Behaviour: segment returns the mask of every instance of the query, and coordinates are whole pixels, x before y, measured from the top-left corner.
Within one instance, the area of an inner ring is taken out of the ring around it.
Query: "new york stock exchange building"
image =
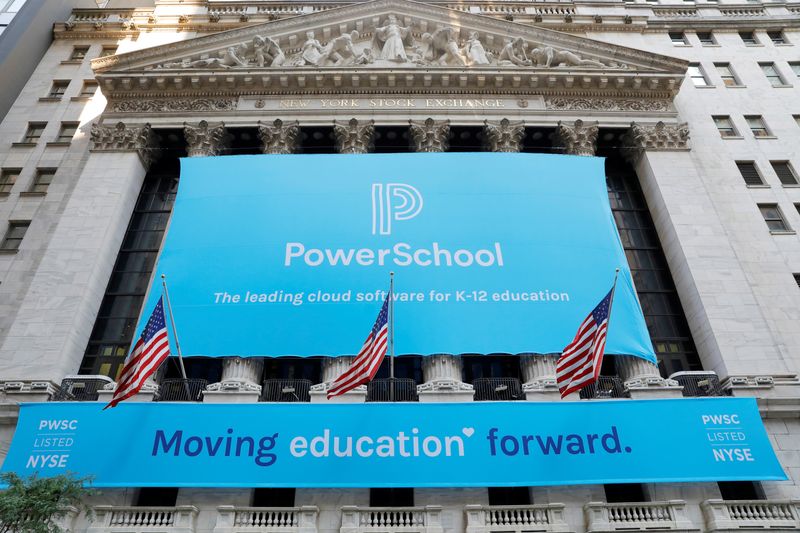
[[[486,533],[662,531],[800,531],[800,151],[800,4],[793,0],[366,0],[135,0],[81,8],[54,25],[52,44],[0,126],[0,458],[5,473],[91,477],[93,515],[70,510],[60,526],[74,533]],[[585,320],[605,320],[608,336],[598,380],[561,399],[556,362]],[[134,396],[107,410],[129,353],[160,311],[172,353]],[[391,299],[387,355],[370,381],[329,399],[332,385],[351,366],[382,307]]]

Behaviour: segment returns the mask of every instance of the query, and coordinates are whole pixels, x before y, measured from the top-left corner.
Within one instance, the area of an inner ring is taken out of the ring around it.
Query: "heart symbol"
[[[466,428],[462,428],[462,430],[463,434],[467,437],[471,437],[474,434],[475,430],[473,427],[464,427]]]

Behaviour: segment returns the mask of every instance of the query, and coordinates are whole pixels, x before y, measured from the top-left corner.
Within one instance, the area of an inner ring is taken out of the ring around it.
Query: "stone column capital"
[[[137,152],[145,168],[149,168],[150,164],[157,158],[157,138],[149,123],[137,126],[130,126],[121,121],[113,125],[92,124],[90,134],[92,145],[91,150],[95,152]]]
[[[337,150],[339,153],[348,154],[364,154],[372,151],[374,147],[374,120],[366,121],[359,121],[355,117],[346,122],[340,121],[334,121],[334,132]]]
[[[487,150],[494,152],[520,152],[521,146],[521,142],[525,134],[523,121],[511,121],[508,119],[504,118],[499,121],[484,121],[484,143]]]
[[[446,152],[449,146],[449,142],[450,120],[436,122],[433,118],[429,118],[424,121],[419,121],[409,120],[411,148],[417,152]]]
[[[189,157],[195,157],[214,156],[218,155],[228,148],[230,143],[231,137],[225,128],[224,123],[210,124],[206,120],[202,120],[195,126],[184,122],[184,133],[187,144],[187,153]]]
[[[587,123],[579,119],[572,124],[566,124],[559,121],[556,128],[554,141],[556,145],[563,147],[566,154],[574,155],[589,156],[595,156],[597,140],[599,129],[597,122]]]
[[[265,154],[291,154],[297,152],[299,147],[300,129],[298,121],[288,123],[284,123],[281,119],[277,119],[270,124],[262,124],[259,120],[258,127],[258,133],[259,137],[262,142],[262,152]]]
[[[689,129],[687,123],[669,124],[660,121],[654,124],[644,124],[632,122],[629,129],[623,137],[622,155],[634,165],[646,151],[684,151],[689,149]]]

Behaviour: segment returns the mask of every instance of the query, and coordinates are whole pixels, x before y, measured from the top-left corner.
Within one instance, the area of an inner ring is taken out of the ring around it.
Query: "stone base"
[[[366,403],[367,391],[366,386],[361,386],[344,394],[335,397],[331,399],[327,399],[327,384],[323,384],[324,388],[317,385],[313,386],[310,392],[310,403],[338,403],[342,404],[361,403]]]
[[[474,390],[433,390],[429,391],[418,391],[418,399],[420,403],[443,403],[466,402],[474,401]]]
[[[632,387],[626,385],[626,390],[630,395],[630,399],[647,399],[670,398],[683,398],[683,393],[682,392],[683,388],[679,386],[644,387]]]
[[[239,390],[217,390],[213,391],[205,390],[203,393],[203,403],[229,404],[242,403],[258,403],[261,394],[259,391]]]
[[[152,402],[158,389],[154,390],[143,390],[131,397],[125,400],[125,402]],[[100,390],[98,393],[98,402],[107,404],[112,400],[114,392],[113,390]]]
[[[526,401],[549,402],[561,401],[560,394],[557,389],[528,389],[524,391]],[[566,399],[569,400],[579,399],[579,395],[576,393],[569,395]]]

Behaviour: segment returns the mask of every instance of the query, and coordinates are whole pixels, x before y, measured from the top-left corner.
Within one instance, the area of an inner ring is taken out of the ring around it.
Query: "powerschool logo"
[[[284,250],[284,267],[301,266],[315,267],[326,266],[333,267],[344,266],[380,266],[391,265],[399,267],[409,266],[430,267],[504,267],[502,245],[497,241],[487,248],[477,249],[449,249],[434,241],[428,246],[418,247],[406,242],[396,242],[391,247],[377,248],[334,248],[308,247],[303,242],[286,242]],[[371,229],[372,236],[390,236],[396,222],[412,220],[422,212],[424,202],[423,197],[418,189],[408,183],[371,183],[372,212]]]

